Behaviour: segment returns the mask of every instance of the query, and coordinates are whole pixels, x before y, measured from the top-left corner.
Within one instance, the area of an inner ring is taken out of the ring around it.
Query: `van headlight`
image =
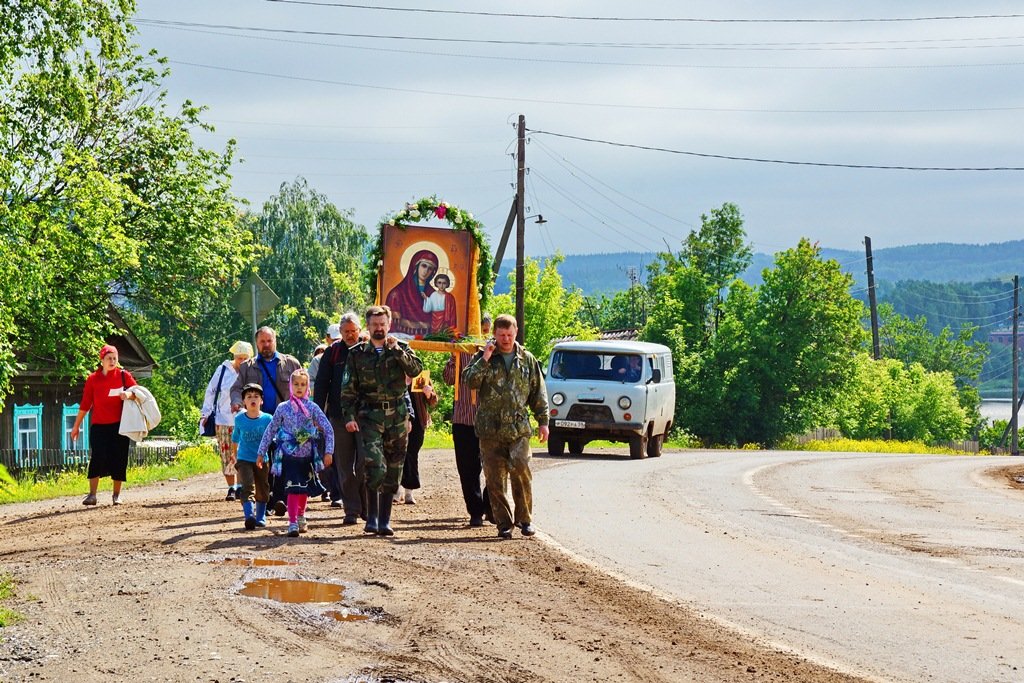
[[[629,409],[631,406],[631,399],[627,396],[621,396],[618,400],[618,406],[623,410]]]
[[[565,395],[557,391],[551,398],[551,402],[557,406],[561,406],[565,401]]]

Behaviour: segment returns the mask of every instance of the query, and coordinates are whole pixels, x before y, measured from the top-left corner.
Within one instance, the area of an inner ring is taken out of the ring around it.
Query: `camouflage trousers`
[[[360,431],[356,433],[356,442],[359,455],[365,463],[365,483],[370,492],[378,491],[383,494],[393,495],[399,488],[407,450],[407,428],[405,418],[393,424],[360,419],[359,424]]]
[[[532,474],[529,464],[531,458],[530,437],[524,436],[511,442],[480,438],[480,449],[486,483],[486,487],[495,523],[500,531],[532,522]],[[507,481],[511,484],[512,497],[515,506],[514,513],[510,507],[507,495]]]

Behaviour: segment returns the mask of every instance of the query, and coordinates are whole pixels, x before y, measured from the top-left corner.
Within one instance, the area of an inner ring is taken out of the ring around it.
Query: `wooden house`
[[[0,414],[0,453],[5,464],[16,469],[29,461],[37,461],[38,452],[88,451],[88,415],[82,427],[82,433],[77,442],[72,444],[70,433],[77,415],[84,385],[84,379],[56,377],[52,367],[38,365],[28,367],[13,379],[13,392],[6,398],[3,410]],[[155,361],[114,307],[110,305],[108,315],[118,331],[107,337],[107,342],[118,348],[120,364],[137,379],[151,377]]]

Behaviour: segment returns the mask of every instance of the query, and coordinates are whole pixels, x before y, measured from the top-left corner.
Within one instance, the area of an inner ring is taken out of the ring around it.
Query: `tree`
[[[919,316],[914,320],[896,313],[890,304],[882,304],[879,308],[879,329],[880,347],[883,357],[896,359],[909,369],[916,362],[929,372],[949,372],[954,379],[960,405],[970,417],[973,425],[980,423],[980,397],[976,384],[989,353],[987,344],[973,341],[976,325],[964,325],[956,336],[947,325],[937,334],[931,333],[925,316]]]
[[[723,297],[735,280],[749,266],[753,250],[744,240],[743,219],[735,204],[725,203],[721,208],[712,210],[710,216],[702,213],[700,230],[689,232],[678,254],[660,253],[657,259],[649,268],[649,287],[651,300],[657,303],[650,315],[642,337],[650,341],[666,344],[671,329],[681,330],[687,348],[702,349],[716,334],[721,315]]]
[[[842,272],[836,260],[820,260],[820,248],[801,238],[798,247],[776,254],[774,268],[766,271],[752,306],[726,306],[726,314],[736,316],[749,338],[749,353],[746,369],[749,379],[746,387],[756,398],[756,411],[747,415],[741,442],[752,441],[772,446],[783,436],[804,431],[813,426],[818,418],[825,414],[833,398],[853,377],[855,352],[864,344],[865,332],[861,324],[863,305],[850,296],[851,276]]]
[[[950,372],[930,372],[917,362],[906,366],[899,360],[887,358],[876,361],[865,352],[857,354],[855,376],[835,403],[836,416],[835,423],[846,437],[862,439],[892,438],[932,443],[963,438],[969,425],[969,414],[958,404],[957,389]]]
[[[534,259],[526,259],[524,266],[524,308],[525,346],[543,365],[548,357],[556,339],[567,336],[573,336],[579,339],[590,339],[596,337],[596,330],[584,320],[584,298],[578,290],[566,290],[556,267],[565,259],[560,253],[539,262]],[[510,294],[493,296],[490,312],[494,315],[506,313],[514,316],[515,302]],[[514,291],[515,272],[508,274]]]
[[[350,211],[341,211],[322,194],[311,188],[306,180],[300,177],[290,183],[282,183],[278,193],[266,201],[259,215],[252,216],[249,225],[255,241],[266,248],[265,254],[255,265],[259,273],[285,304],[272,313],[267,323],[277,329],[280,348],[304,360],[315,343],[322,338],[327,326],[346,310],[354,309],[361,313],[368,301],[360,286],[359,272],[369,247],[369,240],[365,229],[352,223]]]
[[[131,42],[135,29],[125,20],[135,8],[131,1],[26,0],[15,4],[0,40],[0,197],[0,299],[8,316],[0,316],[0,405],[17,366],[9,360],[15,351],[24,353],[27,361],[49,360],[63,376],[81,376],[94,367],[95,350],[110,330],[105,313],[111,300],[126,309],[153,312],[184,322],[195,319],[207,298],[243,270],[254,255],[251,238],[239,223],[228,172],[233,156],[233,142],[221,153],[196,146],[191,131],[204,127],[200,109],[188,102],[172,113],[161,85],[168,72],[156,55],[141,56]]]

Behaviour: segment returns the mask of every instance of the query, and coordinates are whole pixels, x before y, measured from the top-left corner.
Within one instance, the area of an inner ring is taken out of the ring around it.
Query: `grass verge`
[[[0,573],[0,603],[14,596],[15,585],[13,576],[8,573]],[[0,604],[0,628],[8,626],[18,622],[23,618],[23,615]]]
[[[85,472],[65,471],[37,479],[30,473],[26,473],[0,488],[0,504],[34,501],[74,495],[85,495],[88,491],[88,481]],[[180,479],[220,471],[220,458],[209,445],[200,445],[183,449],[172,462],[129,468],[127,486],[140,485],[176,478]],[[100,480],[100,490],[110,490],[112,480],[105,478]]]
[[[797,450],[831,452],[861,452],[907,454],[977,455],[976,454],[946,447],[929,446],[919,442],[905,441],[861,440],[841,439],[813,440],[802,444],[790,443],[785,445],[787,449]]]

